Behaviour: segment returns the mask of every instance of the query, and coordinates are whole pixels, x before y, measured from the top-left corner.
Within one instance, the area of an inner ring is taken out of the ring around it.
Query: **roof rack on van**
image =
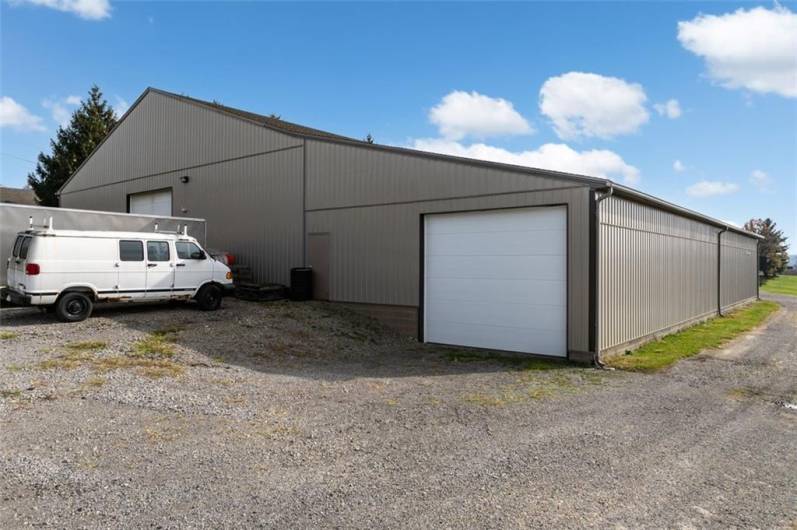
[[[36,228],[43,228],[49,231],[53,231],[53,217],[51,216],[47,218],[42,218],[42,224],[38,226],[38,227],[34,225],[34,221],[33,216],[29,216],[29,229],[32,230]]]
[[[179,235],[188,236],[188,224],[183,225],[181,231],[178,223],[176,231],[166,230],[160,230],[157,222],[154,226],[154,231],[158,233],[162,233],[175,234]]]

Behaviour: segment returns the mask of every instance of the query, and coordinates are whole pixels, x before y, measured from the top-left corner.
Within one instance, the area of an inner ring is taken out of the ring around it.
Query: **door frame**
[[[565,236],[566,264],[565,277],[566,281],[565,310],[566,314],[565,331],[565,344],[566,354],[564,358],[569,359],[570,353],[570,264],[571,257],[570,246],[570,205],[566,203],[546,203],[540,204],[492,208],[467,209],[457,210],[447,210],[419,213],[419,291],[418,320],[417,324],[418,334],[417,340],[424,344],[425,328],[424,330],[426,300],[425,299],[425,220],[426,216],[445,214],[486,212],[491,211],[503,211],[523,209],[565,207]],[[516,355],[525,355],[558,358],[562,357],[538,354],[511,352]]]

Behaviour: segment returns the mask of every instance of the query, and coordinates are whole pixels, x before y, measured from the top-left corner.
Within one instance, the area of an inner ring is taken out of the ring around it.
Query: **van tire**
[[[91,315],[93,308],[93,303],[90,297],[83,293],[79,292],[69,292],[62,295],[57,301],[55,305],[55,312],[58,319],[64,322],[79,322],[85,320]]]
[[[196,298],[199,308],[204,311],[218,310],[221,305],[222,299],[222,290],[216,285],[211,285],[213,284],[202,287],[196,296]]]

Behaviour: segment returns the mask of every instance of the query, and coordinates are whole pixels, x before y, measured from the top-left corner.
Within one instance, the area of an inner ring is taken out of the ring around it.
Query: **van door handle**
[[[155,263],[151,263],[147,264],[147,266],[148,268],[155,267],[158,265]]]
[[[184,267],[185,265],[185,263],[178,263],[177,262],[176,267]]]

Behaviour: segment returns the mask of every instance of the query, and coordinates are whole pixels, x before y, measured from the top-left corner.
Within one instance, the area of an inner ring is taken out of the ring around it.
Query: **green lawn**
[[[761,291],[774,294],[782,294],[786,295],[797,296],[797,275],[785,276],[787,275],[782,275],[765,282],[761,287]]]
[[[722,317],[718,317],[644,345],[635,351],[609,359],[607,364],[616,368],[634,371],[654,372],[667,367],[684,358],[692,356],[705,349],[716,348],[736,337],[760,325],[767,317],[778,309],[779,304],[769,301],[757,301],[750,305],[732,312]]]

